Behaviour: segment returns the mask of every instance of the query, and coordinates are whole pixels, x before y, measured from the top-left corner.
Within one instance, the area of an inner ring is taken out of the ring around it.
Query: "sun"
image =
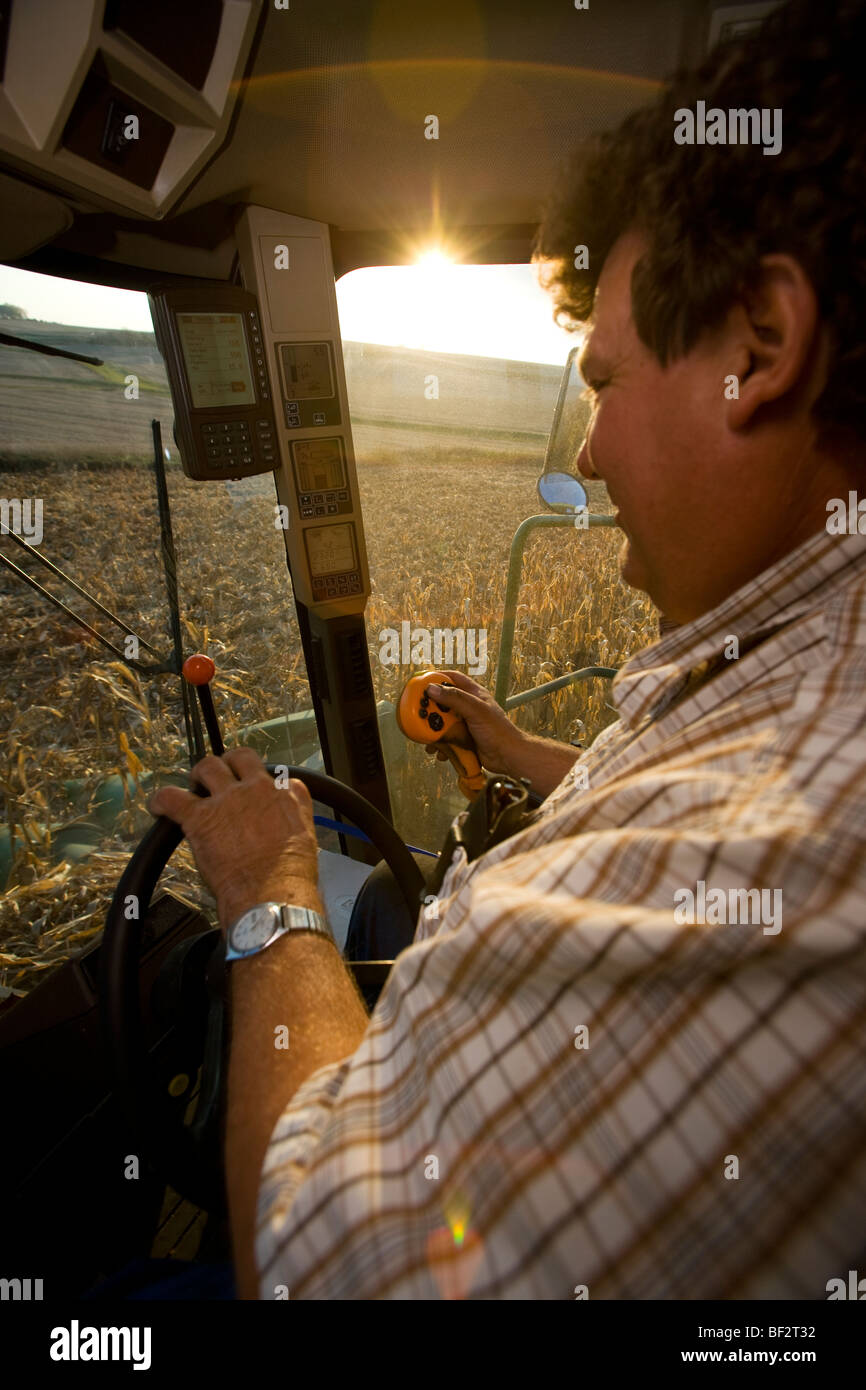
[[[438,248],[431,248],[421,253],[417,256],[415,264],[419,267],[433,271],[446,269],[456,264],[453,258]]]

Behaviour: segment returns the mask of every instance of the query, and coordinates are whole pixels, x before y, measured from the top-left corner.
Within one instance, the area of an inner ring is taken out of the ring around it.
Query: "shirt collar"
[[[830,591],[866,573],[866,535],[832,535],[822,530],[737,590],[714,609],[685,625],[674,625],[662,617],[659,623],[660,638],[627,662],[613,680],[613,696],[622,721],[629,727],[635,726],[661,703],[671,698],[675,688],[699,664],[722,657],[733,635],[743,647],[761,634],[819,607]]]

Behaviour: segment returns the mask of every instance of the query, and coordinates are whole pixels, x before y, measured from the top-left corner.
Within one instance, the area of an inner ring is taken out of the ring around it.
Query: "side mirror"
[[[570,511],[587,505],[587,492],[572,472],[584,438],[589,417],[589,407],[584,398],[584,384],[579,373],[577,361],[581,347],[580,343],[570,351],[564,369],[545,455],[543,474],[537,485],[538,494],[545,505],[555,511]]]
[[[587,507],[587,493],[583,486],[573,475],[559,471],[546,472],[538,479],[537,492],[543,503],[551,510],[557,512],[567,512]]]

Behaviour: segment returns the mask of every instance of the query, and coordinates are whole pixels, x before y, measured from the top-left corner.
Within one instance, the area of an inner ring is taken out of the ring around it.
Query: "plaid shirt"
[[[288,1104],[273,1131],[260,1182],[256,1247],[261,1297],[358,1298],[826,1299],[827,1281],[866,1267],[866,538],[821,532],[696,622],[671,628],[622,668],[613,685],[620,721],[604,730],[522,832],[469,865],[460,850],[433,906],[422,910],[414,943],[400,955],[356,1053],[311,1075]]]

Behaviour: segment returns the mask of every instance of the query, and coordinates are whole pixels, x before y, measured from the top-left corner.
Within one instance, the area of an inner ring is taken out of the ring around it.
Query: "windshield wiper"
[[[47,355],[62,357],[92,365],[100,366],[104,364],[104,360],[95,357],[87,356],[67,350],[6,334],[0,332],[0,345],[17,347],[38,352]]]

